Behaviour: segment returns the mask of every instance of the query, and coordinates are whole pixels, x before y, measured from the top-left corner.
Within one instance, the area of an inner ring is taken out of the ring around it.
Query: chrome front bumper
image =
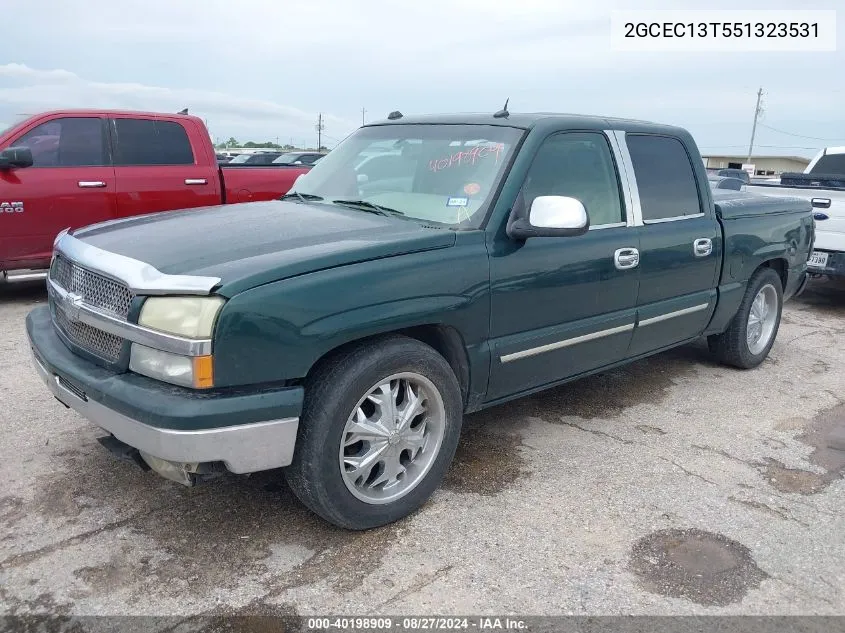
[[[298,426],[299,418],[288,418],[227,427],[187,431],[153,427],[126,416],[89,398],[48,370],[33,353],[33,363],[40,377],[58,400],[126,444],[147,455],[178,464],[194,464],[222,461],[230,472],[242,474],[286,466],[292,461]]]

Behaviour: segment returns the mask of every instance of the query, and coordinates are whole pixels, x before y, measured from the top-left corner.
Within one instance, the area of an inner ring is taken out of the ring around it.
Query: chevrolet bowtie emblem
[[[70,322],[78,322],[81,308],[83,300],[82,296],[69,292],[60,300],[60,307]]]

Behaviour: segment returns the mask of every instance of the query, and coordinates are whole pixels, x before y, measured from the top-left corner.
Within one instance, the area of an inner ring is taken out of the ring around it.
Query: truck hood
[[[220,294],[228,296],[258,285],[302,274],[363,261],[452,246],[456,239],[453,231],[423,225],[415,221],[379,215],[337,206],[278,201],[219,206],[141,216],[98,224],[72,232],[75,237],[99,248],[145,262],[168,274],[212,276],[221,278]]]

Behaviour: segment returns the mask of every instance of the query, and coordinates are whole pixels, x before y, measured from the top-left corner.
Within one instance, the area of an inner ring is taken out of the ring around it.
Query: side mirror
[[[31,167],[34,163],[32,153],[30,148],[21,146],[22,147],[10,147],[4,150],[0,151],[0,169],[20,168]]]
[[[589,228],[589,217],[583,204],[578,199],[562,196],[538,196],[533,201],[530,208],[526,214],[524,204],[518,204],[514,209],[508,222],[507,233],[512,239],[523,240],[532,237],[563,237],[583,235]]]

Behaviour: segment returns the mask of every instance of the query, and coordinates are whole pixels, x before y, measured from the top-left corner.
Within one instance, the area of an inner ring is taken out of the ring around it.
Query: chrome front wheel
[[[398,500],[416,487],[427,475],[438,454],[444,437],[446,425],[446,411],[441,393],[429,379],[417,373],[401,372],[390,376],[373,385],[359,401],[350,415],[344,428],[339,453],[339,464],[346,487],[355,497],[368,504],[384,504]]]
[[[385,525],[417,511],[431,496],[441,481],[453,458],[460,435],[464,403],[457,376],[445,358],[429,345],[402,335],[388,335],[351,344],[312,371],[305,385],[305,396],[293,460],[285,470],[286,478],[296,496],[313,511],[338,526],[359,530]]]

